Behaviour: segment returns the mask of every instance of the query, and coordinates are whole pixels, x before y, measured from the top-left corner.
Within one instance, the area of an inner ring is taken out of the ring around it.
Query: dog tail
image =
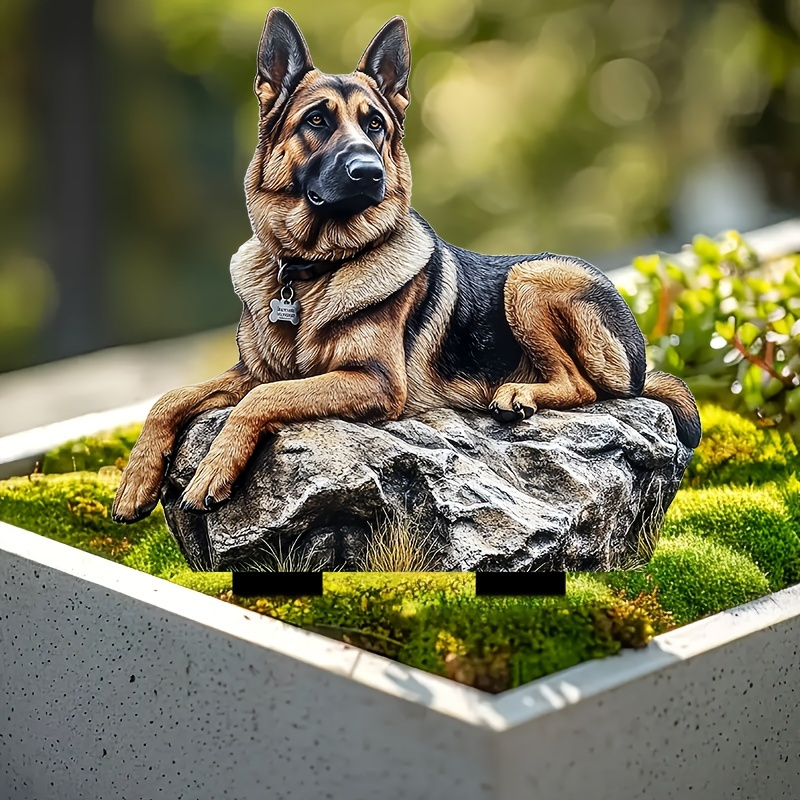
[[[696,403],[687,385],[680,379],[668,373],[658,371],[647,373],[642,396],[661,401],[669,407],[674,417],[679,440],[688,447],[694,449],[698,446],[702,433],[699,415]]]

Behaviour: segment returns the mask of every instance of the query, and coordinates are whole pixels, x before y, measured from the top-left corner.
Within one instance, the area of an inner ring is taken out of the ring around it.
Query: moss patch
[[[798,521],[791,506],[793,494],[790,487],[798,485],[796,480],[782,489],[773,484],[747,488],[733,487],[717,487],[712,489],[680,492],[669,510],[662,537],[681,537],[689,534],[699,536],[729,547],[749,556],[765,574],[773,591],[800,581],[800,541]]]
[[[713,405],[700,406],[703,437],[685,473],[684,486],[691,487],[730,484],[755,484],[774,481],[785,481],[800,469],[800,456],[791,436],[772,427],[759,427],[753,420]]]
[[[318,598],[237,598],[229,591],[221,595],[228,601],[390,657],[405,663],[491,692],[501,691],[578,663],[618,652],[623,647],[643,646],[655,633],[667,629],[672,619],[644,597],[629,602],[591,575],[569,575],[567,596],[556,598],[475,598],[473,575],[326,574],[325,594]]]
[[[53,474],[88,471],[96,472],[102,467],[107,466],[122,469],[127,463],[130,451],[141,431],[142,424],[135,424],[77,439],[52,450],[45,455],[41,467],[41,472],[45,474]]]
[[[134,548],[157,534],[170,536],[160,509],[143,521],[127,526],[118,525],[110,518],[110,510],[119,477],[119,471],[113,468],[99,472],[89,472],[48,475],[39,474],[0,481],[0,519],[6,522],[93,553],[122,562],[131,555]]]
[[[771,587],[766,577],[751,559],[741,553],[698,535],[686,532],[679,536],[662,538],[646,570],[638,571],[609,573],[603,577],[609,586],[624,591],[628,597],[658,588],[658,598],[662,607],[673,615],[678,624],[685,624],[725,609],[732,608],[769,593]]]
[[[183,568],[172,574],[168,579],[172,582],[205,594],[218,597],[231,590],[232,582],[232,576],[230,572],[195,572],[187,568],[184,563]]]

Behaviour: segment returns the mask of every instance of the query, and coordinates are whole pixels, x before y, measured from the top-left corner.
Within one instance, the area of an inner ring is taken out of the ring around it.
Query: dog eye
[[[318,113],[314,113],[309,116],[307,120],[310,124],[316,127],[320,127],[324,125],[324,119],[322,115]]]
[[[374,116],[370,120],[368,125],[369,129],[375,131],[383,129],[383,122],[380,117]]]

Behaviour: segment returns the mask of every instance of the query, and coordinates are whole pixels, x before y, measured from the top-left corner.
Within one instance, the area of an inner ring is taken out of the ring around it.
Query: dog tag
[[[268,318],[270,322],[287,322],[295,325],[299,325],[299,302],[294,299],[294,292],[290,281],[281,286],[280,297],[271,300],[270,305],[271,311]]]
[[[295,301],[286,300],[282,298],[276,299],[271,300],[270,305],[271,311],[269,315],[269,321],[274,323],[277,322],[288,322],[294,325],[299,325],[299,303]]]

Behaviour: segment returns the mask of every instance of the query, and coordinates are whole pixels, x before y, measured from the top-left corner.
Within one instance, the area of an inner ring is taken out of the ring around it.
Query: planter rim
[[[768,259],[777,258],[800,250],[800,218],[793,218],[741,234],[743,238],[761,259]],[[631,293],[635,293],[637,272],[632,265],[609,270],[605,274],[619,287],[623,287]],[[689,256],[685,249],[671,255],[677,263],[687,263]]]
[[[24,467],[26,462],[40,458],[48,451],[70,440],[138,422],[142,422],[158,397],[153,397],[136,403],[100,412],[93,412],[69,419],[41,426],[5,436],[0,438],[0,469],[3,465]],[[6,469],[0,473],[0,478],[14,474]]]
[[[793,617],[800,617],[800,584],[662,634],[641,650],[626,650],[606,658],[585,662],[497,695],[489,694],[251,611],[152,576],[0,521],[0,551],[111,590],[229,636],[247,641],[416,704],[486,731],[503,732],[639,679],[753,633],[759,632]]]

